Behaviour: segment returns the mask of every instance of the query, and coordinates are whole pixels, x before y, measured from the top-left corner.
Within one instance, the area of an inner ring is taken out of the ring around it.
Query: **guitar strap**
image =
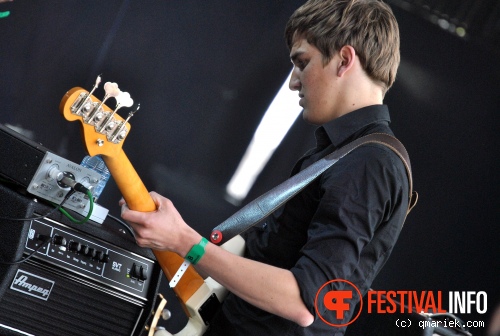
[[[396,153],[404,163],[406,169],[409,185],[409,200],[406,216],[417,203],[418,195],[413,189],[412,171],[408,154],[401,142],[393,136],[383,133],[374,133],[357,139],[350,143],[336,150],[288,179],[243,207],[223,222],[213,229],[210,239],[212,243],[220,245],[246,230],[261,221],[299,192],[330,167],[355,149],[365,144],[374,143],[385,145]]]

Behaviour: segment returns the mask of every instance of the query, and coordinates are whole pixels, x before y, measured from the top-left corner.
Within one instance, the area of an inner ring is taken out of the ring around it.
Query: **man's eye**
[[[293,63],[295,67],[301,71],[308,65],[309,60],[305,58],[300,57],[296,57],[292,59],[292,63]]]
[[[298,61],[297,67],[298,66],[300,70],[302,70],[307,66],[308,62],[304,61]]]

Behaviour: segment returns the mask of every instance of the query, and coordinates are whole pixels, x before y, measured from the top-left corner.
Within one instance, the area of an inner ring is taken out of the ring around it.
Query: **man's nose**
[[[301,87],[301,85],[298,74],[297,73],[298,70],[295,66],[294,68],[292,71],[292,72],[289,83],[289,89],[293,91],[299,91]]]

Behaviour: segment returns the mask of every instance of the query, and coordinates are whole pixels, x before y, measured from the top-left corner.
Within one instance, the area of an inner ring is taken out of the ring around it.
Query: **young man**
[[[364,295],[391,252],[401,229],[408,206],[408,182],[404,165],[397,155],[384,146],[375,144],[360,147],[342,159],[266,220],[264,224],[245,233],[246,245],[245,257],[236,256],[210,243],[196,267],[226,287],[231,292],[211,325],[211,335],[344,335],[345,326],[336,327],[325,322],[319,315],[326,316],[335,325],[347,324],[353,316],[359,297],[354,296],[348,308],[340,318],[322,303],[315,309],[315,296],[322,285],[332,280],[341,279],[354,284]],[[389,7],[379,0],[310,0],[294,13],[287,24],[285,34],[294,67],[289,89],[298,91],[305,121],[319,126],[316,132],[317,146],[298,161],[292,173],[296,173],[340,147],[362,136],[372,133],[391,133],[388,108],[382,104],[384,95],[394,82],[399,61],[399,33],[397,23]],[[169,200],[153,192],[152,196],[157,206],[157,212],[147,213],[131,211],[122,200],[122,217],[133,226],[139,246],[172,251],[184,257],[203,237],[186,224]],[[347,289],[344,281],[331,282],[330,290]]]

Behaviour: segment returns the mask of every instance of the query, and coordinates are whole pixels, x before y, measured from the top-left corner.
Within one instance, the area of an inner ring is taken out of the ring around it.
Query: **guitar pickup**
[[[208,326],[210,322],[213,318],[220,307],[221,304],[216,294],[214,292],[201,306],[198,311],[198,312],[203,320],[204,324]]]

